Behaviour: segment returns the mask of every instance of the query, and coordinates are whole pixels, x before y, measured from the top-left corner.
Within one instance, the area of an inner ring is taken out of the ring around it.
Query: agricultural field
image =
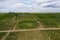
[[[40,28],[60,28],[60,13],[1,13],[0,16],[0,30],[6,30],[17,29],[15,30],[20,29],[18,30],[23,29],[27,29]],[[15,27],[17,28],[14,28]]]
[[[8,13],[0,13],[0,40],[60,40],[60,13],[15,13],[12,12]]]

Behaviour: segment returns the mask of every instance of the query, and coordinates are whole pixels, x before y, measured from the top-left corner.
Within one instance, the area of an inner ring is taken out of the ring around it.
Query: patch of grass
[[[34,18],[28,13],[18,13],[17,16],[17,20],[31,20],[36,19]]]
[[[60,20],[53,20],[58,24],[60,24]]]
[[[6,21],[0,21],[0,31],[3,30],[9,30],[13,28],[15,24],[14,22]]]
[[[44,14],[32,14],[35,16],[40,19],[49,19],[50,17]]]
[[[23,32],[21,31],[19,32],[14,32],[10,33],[8,37],[7,36],[6,40],[48,40],[46,34],[42,31],[27,31]]]
[[[18,40],[20,33],[18,32],[9,32],[11,33],[7,36],[6,40]]]
[[[60,19],[60,13],[47,13],[43,14],[45,13],[37,14],[38,13],[34,14],[32,14],[38,17],[36,18],[43,19]]]
[[[47,15],[52,19],[60,19],[60,13],[57,13],[53,14],[45,14]]]
[[[1,38],[5,36],[6,33],[0,33],[0,40],[1,40]]]
[[[5,14],[0,14],[0,20],[12,20],[15,16],[15,14],[11,13],[13,14],[9,13],[3,13]]]
[[[40,21],[42,24],[44,28],[58,28],[59,27],[57,23],[58,22],[56,22],[53,20],[40,20]],[[58,21],[58,20],[57,19],[57,21]]]
[[[58,30],[48,30],[46,31],[45,31],[50,39],[51,40],[60,40],[60,31]]]
[[[39,24],[35,21],[20,21],[17,26],[18,28],[25,29],[33,28],[37,28]]]

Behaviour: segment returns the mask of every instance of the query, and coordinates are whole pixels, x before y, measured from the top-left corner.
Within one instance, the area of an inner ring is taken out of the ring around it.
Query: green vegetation
[[[60,13],[41,13],[39,14],[39,13],[14,13],[14,12],[9,12],[9,13],[2,13],[0,14],[0,30],[8,30],[8,29],[13,29],[15,25],[17,26],[16,29],[24,29],[25,28],[25,29],[29,29],[29,28],[38,28],[39,27],[40,28],[40,26],[39,25],[42,25],[43,26],[43,28],[59,28],[60,27]],[[16,25],[16,21],[19,21],[18,24]],[[40,22],[40,23],[37,23],[37,21]],[[40,24],[40,23],[42,23]]]
[[[0,40],[7,34],[7,37],[4,39],[9,40],[60,40],[60,30],[46,30],[42,31],[44,30],[40,30],[36,31],[38,30],[32,31],[25,31],[13,32],[7,33],[9,32],[3,33],[1,31],[14,30],[12,29],[17,30],[23,29],[21,30],[26,29],[34,29],[35,27],[35,29],[39,28],[37,29],[42,28],[60,28],[60,13],[18,13],[10,12],[8,13],[1,13],[0,15]]]
[[[36,19],[34,18],[28,13],[17,13],[17,20],[31,20]]]
[[[0,33],[0,39],[1,40],[1,38],[5,36],[7,34],[5,33]]]
[[[0,21],[0,31],[3,30],[10,30],[14,27],[15,23],[16,22],[4,21]]]
[[[60,19],[60,13],[42,13],[40,14],[33,14],[33,15],[38,17],[40,19]]]
[[[12,32],[7,36],[6,40],[17,40],[19,38],[19,34],[21,33],[17,32]]]
[[[60,40],[60,31],[58,30],[48,30],[46,31],[45,31],[50,39],[51,40]]]
[[[35,21],[22,21],[18,23],[17,28],[20,29],[20,28],[25,29],[33,28],[37,28],[39,24]]]
[[[60,25],[59,25],[60,20],[40,20],[41,23],[43,24],[44,28],[56,28],[60,27]],[[59,21],[59,22],[56,22],[58,21]]]
[[[16,15],[9,13],[3,13],[1,14],[0,15],[0,20],[12,20],[12,18]]]
[[[60,40],[60,31],[58,30],[52,30],[42,31],[38,30],[40,31],[26,31],[22,32],[24,31],[16,32],[12,32],[7,36],[6,40]]]

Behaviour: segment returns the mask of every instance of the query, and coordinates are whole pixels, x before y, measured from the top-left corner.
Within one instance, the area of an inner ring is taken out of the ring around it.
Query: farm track
[[[60,30],[60,28],[38,28],[34,29],[26,29],[14,30],[10,30],[0,31],[1,32],[15,32],[26,31],[34,31],[45,30]]]

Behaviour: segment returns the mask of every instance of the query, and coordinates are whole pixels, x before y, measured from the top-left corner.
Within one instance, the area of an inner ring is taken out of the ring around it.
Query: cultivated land
[[[16,13],[11,12],[7,13],[0,13],[0,40],[60,40],[60,13]]]

